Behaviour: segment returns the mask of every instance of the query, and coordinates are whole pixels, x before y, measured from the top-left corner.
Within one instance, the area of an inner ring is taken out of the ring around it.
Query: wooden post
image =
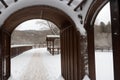
[[[77,31],[73,28],[73,38],[72,36],[73,44],[73,48],[74,60],[74,80],[78,80],[78,61],[77,63],[78,59],[77,47],[78,48],[77,44],[78,46],[77,41],[77,33],[76,35]]]
[[[47,51],[48,49],[48,40],[46,40],[47,42]]]
[[[81,51],[81,36],[79,30],[77,33],[77,42],[78,46],[77,44],[78,50],[77,48],[78,54],[78,80],[82,80],[83,77],[81,77],[85,75],[82,75],[84,71],[83,70],[83,66],[82,62],[83,64],[81,53],[82,49]]]
[[[114,64],[114,80],[120,80],[120,9],[119,11],[120,7],[120,2],[119,4],[120,1],[118,0],[110,0],[111,14],[111,19],[112,27],[111,25],[112,29],[112,35],[113,49],[113,59],[114,61],[113,60]]]
[[[52,48],[52,53],[54,56],[54,40],[53,38],[52,42],[53,46],[52,44],[53,47]]]
[[[88,49],[88,57],[89,71],[89,76],[91,80],[96,80],[95,69],[95,55],[94,42],[94,29],[91,25],[91,28],[90,25],[86,25],[88,26],[87,29],[87,35]]]
[[[63,74],[64,70],[63,68],[64,68],[63,64],[64,66],[64,60],[63,51],[63,47],[62,46],[64,42],[63,41],[63,34],[60,30],[60,42],[61,54],[61,73],[64,78],[64,72]]]
[[[0,29],[0,80],[3,80],[3,60],[2,47],[2,31]]]
[[[3,64],[4,76],[4,80],[7,80],[10,76],[10,72],[11,70],[10,71],[11,67],[10,59],[11,61],[10,48],[10,36],[6,31],[2,30],[2,48],[3,52],[2,50],[3,54],[4,60],[3,58],[4,62],[3,60],[4,64],[3,62],[4,66]]]
[[[51,47],[51,40],[50,43],[50,54],[52,52]]]
[[[67,34],[67,40],[66,38],[67,42],[67,58],[68,64],[67,62],[68,68],[67,67],[68,71],[67,73],[68,75],[68,80],[71,80],[71,75],[70,77],[71,72],[70,67],[70,37],[71,35],[69,33],[69,28],[66,30]]]

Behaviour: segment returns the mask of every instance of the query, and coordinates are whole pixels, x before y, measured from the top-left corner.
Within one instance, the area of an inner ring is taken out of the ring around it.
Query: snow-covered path
[[[47,48],[35,48],[37,49],[32,49],[28,51],[27,51],[20,55],[16,57],[11,60],[11,78],[10,76],[9,80],[63,80],[63,78],[61,76],[61,68],[60,55],[57,55],[53,56],[50,54],[49,53],[46,49]],[[113,68],[113,56],[111,52],[97,52],[95,53],[96,65],[96,80],[114,80],[113,71],[114,73]]]
[[[53,56],[48,53],[46,49],[47,48],[40,48],[38,49],[33,49],[23,53],[23,54],[20,55],[12,59],[11,62],[12,66],[11,64],[11,70],[12,70],[10,79],[8,80],[63,80],[61,76],[61,70],[60,59],[60,55],[57,55]]]

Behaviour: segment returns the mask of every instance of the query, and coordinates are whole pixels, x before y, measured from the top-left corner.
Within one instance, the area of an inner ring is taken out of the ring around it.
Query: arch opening
[[[115,25],[114,23],[116,22],[117,24],[117,21],[112,20],[114,19],[113,15],[114,11],[112,7],[116,7],[113,5],[116,3],[108,0],[98,0],[94,2],[93,0],[93,3],[90,7],[88,12],[87,15],[85,22],[86,22],[85,25],[86,31],[87,29],[87,33],[88,49],[89,64],[89,68],[90,72],[89,70],[90,77],[91,79],[96,80],[96,77],[95,64],[96,66],[95,61],[95,42],[94,38],[95,40],[94,32],[95,34],[94,29],[94,25],[96,18],[98,14],[105,5],[109,2],[110,2],[110,8],[111,16],[110,14],[111,19],[111,21],[110,19],[112,25],[111,26],[111,30],[112,28],[111,33],[111,39],[112,39],[110,43],[112,46],[112,53],[113,53],[111,57],[111,61],[112,59],[111,64],[113,61],[113,65],[110,71],[113,72],[111,77],[115,79],[118,79],[118,77],[117,73],[119,73],[118,69],[119,65],[115,64],[118,62],[116,60],[118,60],[118,56],[117,59],[116,59],[115,55],[116,57],[119,50],[117,49],[115,49],[115,47],[118,48],[117,44],[115,43],[118,43],[119,45],[118,39],[119,41],[119,37],[115,38],[118,40],[115,41],[114,37],[115,37],[114,33]],[[118,9],[119,5],[115,8]],[[117,25],[117,29],[119,29],[118,27]],[[116,66],[118,67],[115,68],[115,66]],[[114,13],[117,14],[117,13],[118,12]],[[105,14],[107,14],[106,12]],[[119,10],[118,11],[119,13]],[[113,69],[114,68],[114,71]]]
[[[51,22],[46,20],[38,19],[31,19],[33,20],[29,20],[22,23],[18,26],[15,29],[12,33],[11,38],[11,55],[13,58],[11,60],[11,74],[12,76],[8,79],[10,80],[17,79],[21,79],[21,80],[25,79],[29,79],[29,80],[34,78],[36,79],[38,78],[40,80],[44,77],[44,79],[53,79],[58,78],[59,80],[59,77],[62,78],[61,75],[61,68],[60,63],[61,63],[59,50],[58,52],[57,48],[61,49],[60,48],[60,43],[59,39],[55,39],[54,44],[54,54],[47,49],[46,38],[47,35],[53,35],[51,36],[59,35],[59,31],[60,32],[57,26]],[[52,75],[49,73],[53,73]],[[25,52],[22,51],[26,50],[25,51]],[[49,47],[50,48],[53,46]],[[27,50],[29,51],[26,51]],[[24,63],[21,63],[22,62]],[[23,75],[25,76],[22,76]],[[32,77],[29,77],[30,76]]]
[[[81,60],[78,58],[81,56],[80,43],[80,32],[78,32],[75,26],[74,21],[66,14],[60,10],[57,9],[52,7],[46,6],[31,6],[33,7],[28,7],[17,11],[7,18],[7,19],[4,23],[1,28],[2,34],[2,41],[3,41],[2,45],[3,45],[1,49],[3,50],[4,58],[6,61],[5,65],[1,67],[4,69],[6,68],[5,72],[8,73],[2,77],[3,80],[6,79],[8,79],[11,74],[10,64],[11,66],[10,60],[11,56],[10,55],[10,47],[11,35],[15,28],[21,23],[28,20],[33,19],[44,19],[52,22],[57,25],[60,30],[60,34],[61,50],[61,73],[63,77],[67,80],[73,79],[74,80],[82,79],[84,75],[83,76],[84,72],[83,69],[83,65],[81,65]],[[79,75],[77,74],[81,73],[82,70],[83,72],[83,74]],[[29,14],[26,14],[27,13]],[[77,47],[79,48],[76,48]],[[77,63],[79,64],[76,64]]]
[[[95,48],[94,46],[95,50],[95,60],[96,80],[100,80],[98,79],[105,80],[103,79],[107,80],[109,79],[110,80],[114,80],[114,78],[113,73],[114,75],[113,66],[113,57],[112,42],[112,36],[111,27],[111,23],[110,8],[110,3],[108,2],[100,11],[97,16],[94,23],[94,42],[95,40],[94,44]]]

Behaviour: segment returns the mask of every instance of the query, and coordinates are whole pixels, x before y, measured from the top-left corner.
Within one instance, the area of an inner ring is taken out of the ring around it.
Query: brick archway
[[[62,11],[58,9],[52,7],[46,6],[34,6],[25,8],[22,9],[17,11],[7,18],[6,20],[0,29],[1,30],[0,39],[0,47],[2,55],[1,59],[0,74],[1,80],[5,80],[9,78],[11,70],[10,67],[11,67],[10,58],[11,60],[10,51],[10,46],[11,34],[16,27],[21,23],[27,20],[34,19],[43,19],[48,20],[56,24],[59,28],[61,33],[60,32],[61,40],[61,61],[62,75],[65,79],[66,80],[81,80],[83,78],[84,74],[84,69],[83,71],[84,66],[82,62],[81,53],[81,41],[82,39],[80,34],[75,27],[74,21]],[[4,69],[6,69],[7,70],[5,72]],[[6,61],[5,63],[3,62]],[[6,65],[6,68],[5,67]],[[7,74],[4,74],[5,73]]]

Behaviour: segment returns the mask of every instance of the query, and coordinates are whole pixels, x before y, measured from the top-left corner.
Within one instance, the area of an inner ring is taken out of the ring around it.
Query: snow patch
[[[89,80],[91,79],[87,76],[89,75],[85,75],[83,79],[84,80]]]

